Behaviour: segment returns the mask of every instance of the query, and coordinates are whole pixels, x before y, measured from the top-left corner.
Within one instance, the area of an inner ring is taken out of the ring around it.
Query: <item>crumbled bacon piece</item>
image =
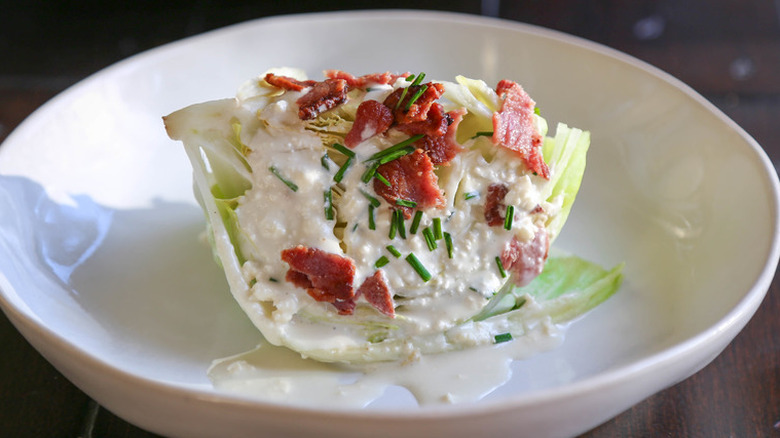
[[[377,171],[390,183],[389,187],[375,179],[374,184],[374,191],[391,205],[402,210],[406,218],[411,217],[412,207],[397,206],[396,201],[402,199],[416,202],[416,208],[421,209],[433,207],[439,208],[444,206],[444,197],[438,185],[438,179],[434,172],[433,165],[430,158],[419,148],[412,153],[379,166]]]
[[[456,132],[459,124],[466,112],[463,108],[446,113],[442,113],[441,105],[435,104],[429,112],[429,120],[433,120],[432,124],[438,125],[439,129],[428,134],[421,139],[414,143],[415,146],[424,150],[431,160],[434,165],[440,165],[449,163],[462,149],[456,140]],[[400,125],[398,129],[413,135],[423,132],[407,132],[408,127],[414,125],[423,124],[427,122],[416,122],[411,124]],[[441,120],[437,124],[436,120]],[[437,134],[442,131],[442,134]]]
[[[365,297],[368,302],[380,312],[391,318],[395,316],[393,299],[389,288],[386,283],[384,276],[381,270],[377,270],[371,277],[368,277],[358,289],[356,295]]]
[[[432,137],[439,137],[446,134],[451,121],[452,121],[444,111],[442,105],[438,103],[433,103],[426,114],[426,118],[422,120],[397,124],[396,128],[405,133],[411,136],[421,134]]]
[[[383,104],[374,100],[366,100],[359,105],[357,109],[354,123],[345,138],[345,145],[350,148],[353,148],[362,142],[378,134],[384,133],[390,126],[393,121],[393,115],[391,110]]]
[[[509,190],[507,186],[503,184],[491,184],[487,190],[484,215],[489,226],[498,226],[504,224],[505,219],[502,215],[505,211],[506,207],[503,202],[504,199]]]
[[[287,90],[296,91],[300,91],[305,88],[314,86],[317,82],[312,80],[302,81],[288,76],[276,75],[272,73],[265,74],[264,80],[271,85]]]
[[[545,228],[540,227],[535,230],[535,234],[533,239],[527,241],[521,242],[514,237],[506,244],[501,256],[501,261],[506,271],[513,274],[512,278],[514,283],[518,286],[524,286],[528,284],[542,272],[548,255],[549,247],[549,238]]]
[[[281,259],[290,266],[285,279],[298,287],[307,289],[307,293],[317,301],[333,303],[341,314],[351,314],[350,305],[353,310],[354,306],[349,303],[355,299],[353,284],[356,269],[353,261],[349,258],[317,249],[299,245],[292,248],[286,249],[281,252]]]
[[[426,89],[410,106],[408,110],[405,107],[423,85],[412,85],[406,88],[408,90],[400,103],[401,96],[404,92],[404,88],[398,88],[385,99],[384,104],[393,110],[396,123],[400,124],[423,121],[428,117],[428,112],[437,99],[444,93],[444,86],[439,83],[431,83],[425,84]]]
[[[536,129],[533,116],[535,103],[519,84],[508,80],[503,80],[498,83],[496,91],[503,100],[500,110],[493,114],[494,133],[492,138],[494,143],[499,144],[519,154],[521,158],[530,170],[546,179],[550,178],[549,169],[543,158],[541,149],[542,143],[542,136]]]
[[[341,79],[346,80],[349,87],[352,88],[364,88],[371,84],[378,84],[382,85],[394,83],[398,79],[408,77],[411,73],[397,74],[393,74],[389,72],[368,74],[362,76],[356,77],[349,73],[338,70],[326,70],[324,73],[327,78],[334,79]]]
[[[348,89],[346,81],[342,79],[327,79],[324,81],[315,83],[311,89],[296,101],[299,106],[299,111],[298,115],[301,120],[312,120],[320,114],[346,102],[347,98]]]

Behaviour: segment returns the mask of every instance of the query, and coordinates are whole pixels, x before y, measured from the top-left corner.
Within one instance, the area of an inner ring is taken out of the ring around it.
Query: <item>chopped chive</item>
[[[376,268],[380,268],[388,264],[389,263],[389,259],[385,256],[383,254],[375,263],[374,265]]]
[[[349,157],[355,157],[355,153],[351,150],[340,144],[336,143],[335,142],[332,146],[332,147],[343,154]]]
[[[511,230],[512,228],[514,216],[514,206],[512,205],[508,205],[506,209],[506,214],[504,224],[504,229],[507,230]]]
[[[513,339],[511,333],[503,333],[494,336],[495,342],[497,344],[510,341]]]
[[[409,86],[408,86],[404,88],[394,108],[394,109],[398,109],[405,97],[408,92]]]
[[[405,259],[425,282],[429,281],[431,279],[431,275],[414,254],[415,253],[411,253],[405,257]]]
[[[507,275],[503,265],[499,256],[496,256],[495,259],[500,274],[502,278],[506,278]]]
[[[328,161],[330,161],[328,155],[326,154],[324,155],[323,155],[321,159],[321,163],[322,167],[326,169],[326,170],[330,170],[330,165],[329,167]]]
[[[330,188],[324,192],[325,210],[325,214],[326,220],[334,220],[332,197],[332,192]]]
[[[392,154],[410,145],[420,139],[424,137],[424,134],[419,134],[409,138],[390,147],[374,154],[365,161],[370,161],[379,160],[384,157],[388,155]]]
[[[429,251],[432,251],[436,250],[438,246],[432,232],[430,228],[426,227],[423,231],[423,235],[427,244]]]
[[[539,107],[534,107],[534,114],[536,115],[540,115],[540,111]]]
[[[352,232],[355,232],[358,227],[359,224],[357,222],[353,225],[352,230]]]
[[[398,258],[401,256],[401,252],[396,249],[393,245],[389,245],[385,247],[394,257]]]
[[[464,198],[465,200],[469,200],[473,198],[479,197],[479,192],[475,191],[471,192],[468,192],[464,194]]]
[[[374,205],[370,204],[368,206],[368,216],[369,214],[368,221],[368,226],[370,230],[374,230],[376,229],[374,212],[375,208]]]
[[[376,208],[377,208],[381,205],[379,200],[362,190],[359,191],[363,194],[363,195],[370,203],[372,205]]]
[[[396,205],[413,208],[417,206],[417,202],[409,200],[398,198],[400,199],[396,199]]]
[[[422,96],[423,93],[428,89],[428,85],[422,85],[412,97],[406,104],[405,106],[405,110],[408,111],[413,103]]]
[[[391,187],[391,183],[383,176],[379,173],[378,172],[374,174],[374,177],[388,187]]]
[[[413,75],[408,76],[405,80],[408,82],[412,82],[408,87],[404,88],[398,101],[395,106],[395,109],[399,109],[398,108],[408,92],[410,86],[418,86],[422,81],[425,77],[425,73],[421,73],[417,76]],[[407,105],[407,110],[409,109]]]
[[[416,212],[409,230],[411,234],[416,234],[418,228],[423,214],[421,210],[416,211]]]
[[[380,164],[378,161],[373,163],[370,167],[369,166],[361,177],[361,179],[364,183],[368,183],[376,174],[376,171]]]
[[[349,166],[351,165],[353,159],[352,157],[348,157],[347,159],[334,176],[333,178],[334,182],[340,183],[343,178],[344,174]]]
[[[269,277],[269,281],[276,283],[277,283],[280,281],[278,280],[277,279],[273,277]]]
[[[475,138],[482,136],[493,136],[494,132],[492,131],[477,131],[473,137],[471,137],[472,139]]]
[[[415,151],[415,148],[411,146],[407,146],[383,157],[378,161],[380,165],[393,161],[401,157],[411,153]]]
[[[396,218],[396,211],[392,212],[390,223],[390,227],[388,235],[389,240],[393,240],[396,236],[398,229],[398,222]]]
[[[475,292],[479,293],[479,290],[475,288],[470,286],[469,289]]]
[[[436,240],[442,239],[443,238],[441,222],[441,218],[437,217],[433,219],[433,235]]]
[[[267,169],[272,173],[280,180],[289,188],[296,193],[298,189],[298,186],[294,183],[292,181],[288,180],[281,175],[278,170],[275,166],[271,166]]]
[[[447,232],[444,232],[443,235],[445,242],[446,247],[449,260],[453,258],[453,247],[451,234]]]
[[[394,212],[395,218],[396,223],[397,221],[397,230],[399,235],[402,239],[406,239],[406,231],[404,221],[404,216],[402,211],[400,210],[395,210]]]

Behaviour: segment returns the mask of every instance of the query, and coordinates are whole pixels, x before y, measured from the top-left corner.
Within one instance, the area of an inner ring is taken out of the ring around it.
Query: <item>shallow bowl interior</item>
[[[124,61],[81,82],[42,107],[11,134],[0,150],[0,305],[21,333],[72,381],[121,416],[151,430],[171,436],[206,436],[262,429],[270,437],[316,430],[323,436],[418,435],[436,432],[459,436],[522,429],[534,436],[575,434],[592,427],[655,392],[690,375],[713,359],[749,320],[766,292],[777,262],[777,175],[762,150],[748,135],[692,90],[661,72],[615,51],[558,33],[521,24],[453,14],[385,11],[291,16],[253,21],[171,44]],[[250,401],[213,391],[205,374],[211,360],[250,349],[260,338],[230,297],[221,273],[198,236],[203,230],[203,217],[192,196],[189,165],[180,146],[167,139],[160,117],[190,103],[232,96],[240,83],[272,66],[299,66],[317,76],[322,69],[337,68],[357,74],[386,70],[424,72],[431,78],[451,80],[458,74],[485,79],[490,85],[505,77],[519,81],[535,99],[552,128],[559,121],[593,132],[586,176],[572,214],[556,246],[607,266],[626,261],[625,284],[618,294],[572,326],[562,347],[514,364],[512,380],[476,405],[421,408],[402,395],[389,392],[377,406],[361,411],[298,408]]]

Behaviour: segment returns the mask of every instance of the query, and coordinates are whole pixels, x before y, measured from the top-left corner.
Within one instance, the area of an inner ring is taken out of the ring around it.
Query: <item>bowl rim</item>
[[[715,116],[739,136],[751,150],[765,170],[764,176],[772,199],[771,207],[773,236],[763,267],[750,288],[731,310],[715,324],[682,341],[623,366],[603,371],[567,384],[545,389],[533,390],[495,400],[485,400],[478,403],[440,406],[422,406],[413,410],[389,410],[320,408],[274,403],[151,379],[117,368],[84,350],[49,328],[31,310],[16,306],[14,299],[24,301],[0,272],[0,307],[11,321],[37,349],[47,351],[42,343],[64,352],[83,365],[124,385],[141,385],[159,395],[251,410],[260,409],[273,412],[383,420],[441,419],[454,416],[479,416],[573,398],[602,388],[623,384],[638,376],[669,365],[727,337],[729,342],[747,323],[762,302],[774,277],[780,254],[780,215],[779,211],[780,185],[775,168],[760,145],[745,131],[713,104],[683,82],[660,69],[623,52],[586,39],[536,25],[499,18],[486,17],[456,12],[404,9],[374,9],[368,10],[336,11],[269,16],[237,23],[178,40],[144,51],[99,70],[66,89],[34,111],[14,129],[0,146],[0,162],[3,157],[4,145],[14,143],[34,120],[57,106],[65,103],[94,81],[141,59],[164,55],[182,45],[224,33],[239,32],[246,28],[264,25],[269,22],[280,22],[381,19],[386,20],[415,20],[454,23],[512,31],[552,39],[582,49],[600,54],[643,71],[677,90]]]

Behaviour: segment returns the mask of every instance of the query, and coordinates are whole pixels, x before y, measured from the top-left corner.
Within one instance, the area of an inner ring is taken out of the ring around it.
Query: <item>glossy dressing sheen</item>
[[[405,388],[408,392],[409,402],[421,405],[451,404],[477,401],[507,382],[511,376],[510,362],[558,347],[563,339],[563,329],[556,325],[541,323],[529,328],[525,336],[504,343],[439,354],[418,356],[406,361],[386,362],[356,365],[322,362],[302,358],[297,352],[263,342],[255,349],[238,355],[214,361],[208,373],[216,389],[249,398],[298,406],[325,407],[337,409],[370,407],[392,396],[394,403],[404,399],[393,387]]]

